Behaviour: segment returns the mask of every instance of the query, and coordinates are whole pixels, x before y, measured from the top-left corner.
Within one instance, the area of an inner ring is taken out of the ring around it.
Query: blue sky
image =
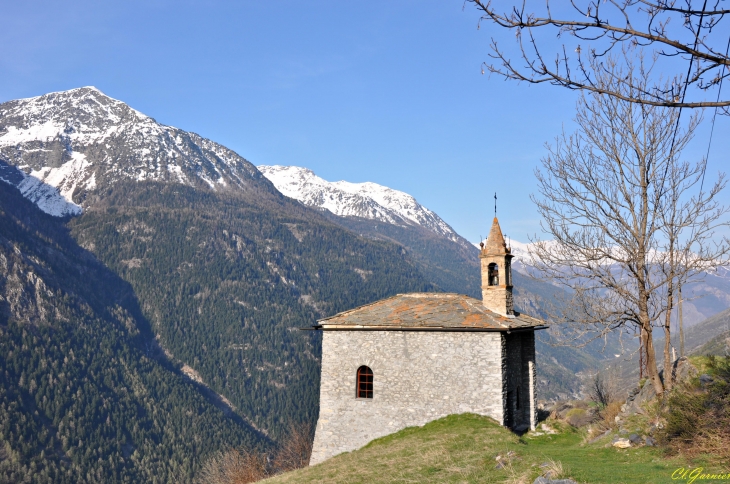
[[[76,0],[71,2],[0,0],[4,20],[0,38],[0,102],[88,85],[92,85],[165,124],[196,132],[231,148],[255,164],[303,165],[327,180],[371,181],[410,193],[472,241],[487,233],[493,212],[493,193],[498,192],[500,221],[505,232],[519,241],[539,231],[539,219],[528,196],[535,191],[533,171],[546,152],[544,146],[565,128],[570,132],[577,94],[555,87],[520,84],[480,74],[491,35],[508,45],[512,34],[477,26],[478,14],[460,1],[410,0],[358,2],[313,1],[307,2],[157,0],[114,2]],[[716,173],[727,165],[730,120],[718,116],[708,174]],[[691,159],[705,155],[712,112],[706,112],[706,120],[687,156]]]

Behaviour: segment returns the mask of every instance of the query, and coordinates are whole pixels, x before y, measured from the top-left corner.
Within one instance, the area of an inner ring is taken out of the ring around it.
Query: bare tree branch
[[[570,0],[571,9],[559,18],[554,16],[549,0],[546,4],[546,16],[527,9],[525,2],[514,2],[507,11],[498,10],[491,0],[465,0],[474,5],[481,14],[480,25],[485,21],[502,28],[515,31],[517,47],[523,65],[516,65],[506,51],[492,37],[489,54],[497,63],[484,63],[483,68],[490,72],[510,79],[532,83],[548,83],[572,89],[614,96],[625,101],[659,107],[686,108],[720,107],[726,115],[730,104],[730,96],[716,100],[684,100],[686,86],[696,86],[701,92],[720,86],[723,79],[730,76],[730,60],[724,39],[705,35],[715,30],[730,10],[720,8],[717,0],[708,8],[705,0],[701,9],[693,7],[690,0],[680,7],[673,1],[623,0]],[[632,79],[612,79],[617,82],[601,82],[606,78],[600,73],[612,72],[602,60],[619,45],[622,52],[653,47],[655,55],[667,57],[681,56],[692,64],[687,79],[680,78],[679,72],[671,77],[676,81],[666,86],[661,78],[641,90],[629,84]],[[534,36],[533,31],[553,28],[559,37],[567,35],[579,42],[574,48],[576,55],[571,57],[567,54],[574,49],[563,44],[553,62],[546,62],[544,47]],[[713,47],[712,41],[718,42],[720,47]],[[499,2],[499,8],[505,8],[505,3]],[[529,39],[527,45],[523,42],[523,38]]]

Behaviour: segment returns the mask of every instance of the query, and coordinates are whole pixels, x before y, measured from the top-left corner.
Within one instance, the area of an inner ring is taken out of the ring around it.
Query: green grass
[[[679,467],[688,467],[689,463],[680,458],[665,459],[660,449],[644,447],[621,450],[606,446],[611,437],[592,444],[584,444],[586,432],[550,422],[559,434],[518,437],[488,418],[470,414],[449,416],[420,427],[408,428],[370,443],[362,449],[334,457],[318,465],[277,476],[265,482],[270,483],[359,483],[382,482],[386,483],[461,482],[475,483],[514,482],[532,483],[541,473],[540,465],[551,459],[563,465],[563,477],[570,477],[579,482],[596,483],[672,483],[672,472]],[[496,469],[496,455],[506,455],[510,450],[517,454],[505,469]],[[707,471],[722,471],[706,466]]]
[[[697,375],[706,374],[715,375],[715,369],[713,369],[713,364],[711,363],[711,359],[714,358],[718,361],[722,361],[722,357],[707,355],[696,355],[690,356],[688,358],[690,362],[697,370]]]

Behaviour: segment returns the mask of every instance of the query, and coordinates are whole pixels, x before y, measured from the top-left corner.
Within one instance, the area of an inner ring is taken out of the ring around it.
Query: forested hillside
[[[60,219],[45,214],[8,185],[0,184],[0,419],[0,482],[96,483],[103,482],[187,482],[206,455],[224,445],[250,444],[267,447],[269,441],[205,394],[205,390],[178,372],[158,350],[131,286],[97,261],[94,256],[77,245]]]
[[[481,298],[481,281],[477,248],[464,240],[458,243],[425,227],[410,225],[398,225],[357,217],[345,217],[323,212],[332,221],[356,233],[370,238],[389,241],[405,246],[411,257],[419,266],[422,273],[443,291],[459,293]]]
[[[405,250],[395,244],[365,239],[329,222],[315,212],[283,196],[265,191],[210,191],[175,184],[120,182],[104,190],[97,190],[86,212],[68,223],[74,237],[131,285],[160,343],[177,364],[192,367],[209,387],[229,400],[240,415],[277,439],[291,422],[315,422],[318,412],[320,334],[297,329],[313,325],[317,318],[401,292],[425,291],[434,289],[409,260]]]

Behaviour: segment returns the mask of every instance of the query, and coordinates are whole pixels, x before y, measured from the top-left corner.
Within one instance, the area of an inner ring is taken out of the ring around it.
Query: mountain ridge
[[[252,187],[270,192],[274,189],[250,162],[231,150],[199,135],[161,124],[120,101],[109,97],[94,87],[86,87],[7,102],[0,104],[0,180],[15,186],[45,212],[55,216],[79,215],[82,211],[87,194],[102,185],[124,180],[149,181],[169,181],[192,186],[203,186],[213,190],[223,190],[230,187],[245,190]]]
[[[415,198],[407,193],[372,182],[355,183],[344,181],[330,182],[318,177],[312,170],[302,167],[274,165],[275,166],[259,165],[258,169],[283,194],[309,206],[324,209],[338,216],[345,217],[354,217],[403,226],[419,226],[424,227],[452,241],[463,245],[469,243],[434,212],[417,202]]]

